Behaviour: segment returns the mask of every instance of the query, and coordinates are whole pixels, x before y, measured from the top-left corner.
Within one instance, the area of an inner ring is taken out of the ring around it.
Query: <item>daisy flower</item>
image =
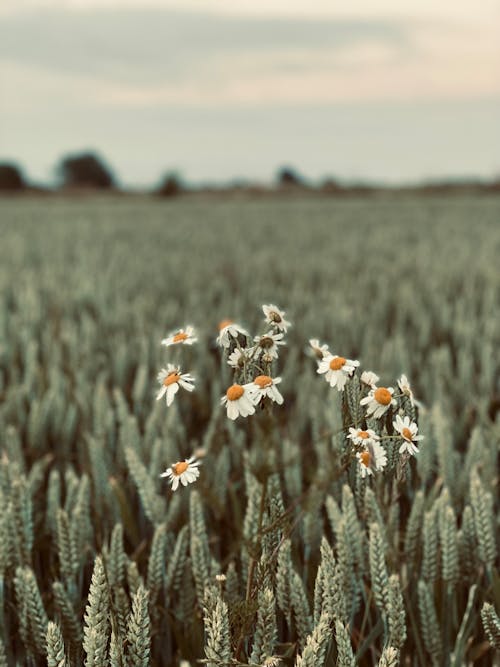
[[[201,463],[193,456],[188,459],[172,464],[171,467],[167,468],[165,472],[160,475],[160,477],[168,477],[174,492],[178,487],[180,482],[183,486],[187,486],[187,484],[192,483],[198,478],[200,473],[198,467]]]
[[[194,378],[188,373],[182,374],[179,368],[171,364],[168,364],[166,369],[164,368],[159,372],[157,377],[158,381],[161,385],[161,389],[158,393],[156,400],[160,400],[166,393],[166,401],[167,407],[171,405],[174,399],[175,395],[178,391],[180,387],[190,392],[194,390]]]
[[[358,460],[360,465],[360,473],[362,478],[364,478],[368,475],[372,475],[374,470],[377,471],[381,471],[387,464],[387,457],[384,448],[376,441],[369,441],[367,448],[363,451],[356,454]]]
[[[349,427],[349,435],[347,435],[347,438],[352,440],[353,443],[357,445],[365,445],[370,442],[378,441],[381,438],[373,430],[369,429],[365,430]]]
[[[188,326],[184,331],[184,329],[180,329],[170,334],[164,339],[160,342],[167,347],[177,344],[182,344],[191,345],[197,341],[195,334],[194,328],[192,326]]]
[[[226,348],[226,349],[230,347],[232,339],[237,339],[240,334],[246,337],[249,335],[246,330],[239,325],[235,323],[231,320],[223,320],[219,325],[219,334],[216,340],[217,344],[221,347]]]
[[[317,374],[325,374],[325,378],[331,387],[337,387],[338,391],[343,391],[348,379],[359,365],[359,361],[355,360],[351,360],[335,355],[329,354],[318,363]]]
[[[284,319],[285,312],[280,310],[278,307],[272,304],[267,305],[263,305],[262,308],[265,316],[266,322],[276,327],[280,331],[286,333],[288,327],[292,324]]]
[[[309,345],[312,351],[313,356],[321,360],[322,359],[329,354],[329,348],[327,344],[321,345],[318,339],[309,339]]]
[[[411,422],[410,418],[406,416],[403,418],[398,414],[393,424],[394,429],[402,436],[403,442],[399,449],[400,455],[406,451],[411,455],[417,454],[419,451],[415,443],[425,438],[423,436],[418,434],[418,427],[415,422]]]
[[[284,400],[276,385],[281,382],[281,377],[274,378],[274,379],[266,375],[258,375],[248,387],[255,405],[256,405],[260,402],[262,398],[267,397],[279,405],[283,404]]]
[[[225,395],[221,399],[221,404],[226,406],[228,419],[234,420],[240,415],[246,417],[255,413],[255,408],[253,404],[251,391],[248,384],[246,385],[234,384],[228,388]]]
[[[421,402],[416,399],[415,398],[409,382],[406,375],[403,374],[398,381],[398,386],[403,395],[407,396],[409,398],[411,405],[421,409],[424,407]]]
[[[278,347],[286,344],[283,339],[284,335],[283,333],[265,333],[267,334],[253,338],[256,345],[252,350],[255,350],[259,353],[266,354],[271,359],[278,359]]]
[[[378,375],[371,371],[364,371],[361,375],[361,382],[371,387],[371,388],[375,388],[377,383],[380,379]]]
[[[367,415],[372,416],[376,419],[381,418],[391,406],[396,406],[397,404],[396,400],[392,398],[394,391],[392,387],[387,388],[383,387],[373,387],[370,391],[368,396],[361,399],[360,404],[367,406]]]
[[[233,368],[238,369],[242,369],[244,365],[245,358],[245,354],[237,347],[228,357],[227,363]]]

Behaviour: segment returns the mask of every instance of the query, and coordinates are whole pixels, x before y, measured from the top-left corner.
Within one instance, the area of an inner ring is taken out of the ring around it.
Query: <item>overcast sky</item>
[[[191,182],[228,180],[234,176],[268,180],[280,165],[288,163],[313,180],[329,175],[345,179],[361,178],[398,182],[449,175],[500,176],[500,0],[355,0],[343,3],[327,0],[0,0],[0,159],[17,159],[31,178],[46,181],[53,179],[54,167],[62,153],[98,148],[124,184],[140,186],[156,183],[162,173],[173,168]]]

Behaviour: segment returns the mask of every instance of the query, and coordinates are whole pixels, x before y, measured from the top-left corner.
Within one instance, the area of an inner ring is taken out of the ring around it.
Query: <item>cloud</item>
[[[3,97],[13,109],[26,105],[65,104],[68,99],[81,105],[138,107],[150,105],[206,106],[228,105],[317,104],[362,101],[488,96],[500,92],[499,61],[500,51],[493,29],[464,26],[447,29],[443,24],[389,20],[275,19],[160,10],[114,12],[108,9],[79,11],[54,10],[5,16],[0,21],[0,63]]]
[[[398,0],[353,0],[347,3],[340,3],[329,0],[286,0],[225,0],[6,0],[0,6],[0,14],[9,15],[54,9],[72,11],[81,13],[112,9],[116,11],[124,11],[132,9],[149,10],[153,9],[190,11],[194,13],[208,13],[231,16],[275,18],[283,19],[288,17],[313,18],[356,18],[366,20],[377,18],[421,19],[425,20],[438,19],[487,24],[499,18],[500,8],[497,0],[482,0],[480,12],[476,0],[409,0],[405,2]]]
[[[310,173],[326,173],[330,164],[338,173],[400,178],[440,171],[498,170],[498,100],[500,96],[500,50],[489,0],[471,17],[471,3],[458,1],[456,14],[448,2],[397,3],[393,0],[359,0],[330,10],[339,3],[265,0],[191,0],[158,2],[134,0],[47,1],[13,0],[0,6],[0,133],[3,150],[23,158],[41,178],[57,155],[69,148],[96,146],[122,167],[128,182],[150,182],[166,162],[197,178],[263,173],[285,160]],[[403,4],[409,11],[404,17],[397,8]],[[305,17],[300,10],[307,6],[311,10]]]
[[[331,51],[372,40],[404,47],[406,26],[386,21],[310,20],[282,19],[245,18],[175,11],[123,11],[119,13],[102,10],[79,13],[67,11],[4,17],[0,24],[0,55],[25,64],[31,63],[56,71],[89,74],[116,81],[139,82],[157,81],[167,77],[174,80],[184,78],[191,73],[195,74],[214,58],[232,58],[241,54],[248,58],[263,53],[270,57],[269,66],[273,68],[273,57],[286,50]]]

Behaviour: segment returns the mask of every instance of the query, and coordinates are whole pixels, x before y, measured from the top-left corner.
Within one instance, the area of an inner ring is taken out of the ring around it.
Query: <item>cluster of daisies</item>
[[[363,478],[384,469],[388,461],[386,451],[382,443],[384,440],[395,439],[399,441],[399,454],[410,456],[418,453],[417,443],[425,437],[418,434],[418,425],[404,410],[408,401],[414,414],[414,407],[419,407],[406,376],[402,375],[398,382],[399,393],[395,393],[395,389],[391,387],[377,386],[380,379],[373,371],[363,371],[359,377],[362,397],[359,404],[365,408],[363,426],[359,428],[349,427],[347,438],[351,440],[360,466],[360,473]],[[317,373],[324,376],[325,380],[332,387],[343,393],[349,382],[358,381],[356,374],[360,365],[360,361],[348,359],[330,352],[327,344],[321,344],[316,338],[309,341],[311,350],[317,361]],[[394,419],[392,423],[393,433],[388,433],[385,423],[389,412]],[[386,432],[383,436],[384,425]]]
[[[234,421],[238,416],[245,417],[254,414],[257,406],[262,405],[267,401],[282,405],[284,400],[277,386],[281,381],[281,377],[273,377],[272,367],[274,362],[278,360],[280,347],[286,344],[284,337],[290,324],[285,318],[285,313],[276,306],[271,304],[262,306],[266,325],[264,332],[253,337],[241,326],[231,321],[221,322],[217,342],[227,358],[227,363],[233,370],[233,382],[221,399],[221,404],[225,406],[228,418]]]
[[[231,320],[225,320],[219,324],[219,333],[216,339],[217,344],[221,349],[233,374],[232,383],[221,398],[221,404],[225,407],[228,419],[233,420],[255,414],[257,407],[272,403],[282,405],[284,400],[278,388],[282,378],[273,376],[272,366],[279,356],[279,349],[286,344],[284,337],[290,324],[285,318],[285,313],[273,304],[262,306],[266,326],[264,332],[252,337],[245,328]],[[167,407],[172,404],[179,388],[192,392],[195,386],[195,378],[189,373],[183,373],[179,365],[170,363],[157,374],[160,389],[157,395],[157,401],[165,396]],[[174,491],[180,483],[185,486],[198,478],[200,462],[192,458],[174,464],[163,473],[161,477],[168,477]],[[190,326],[172,333],[160,342],[168,348],[176,346],[191,345],[197,341],[193,327]]]
[[[388,462],[385,442],[397,440],[399,454],[407,458],[418,453],[417,442],[423,439],[414,420],[415,408],[419,406],[405,375],[398,380],[398,392],[392,387],[379,386],[380,378],[372,371],[359,372],[360,362],[331,353],[328,346],[313,338],[308,344],[317,361],[317,373],[324,376],[327,383],[339,392],[349,391],[351,382],[357,384],[360,405],[364,408],[363,418],[345,428],[360,468],[360,474],[363,478],[383,470]],[[252,337],[245,328],[231,320],[221,321],[216,342],[232,372],[232,382],[220,400],[229,419],[245,418],[256,413],[256,408],[275,403],[282,406],[284,400],[278,388],[281,380],[273,371],[281,347],[286,345],[285,335],[291,324],[285,318],[285,312],[272,304],[262,306],[265,324],[263,332]],[[159,389],[157,401],[165,396],[167,406],[171,406],[180,388],[191,393],[195,387],[195,378],[189,373],[184,373],[179,364],[168,363],[158,374]],[[171,465],[161,476],[169,479],[173,490],[193,482],[199,477],[199,461],[192,457]],[[160,343],[168,348],[190,346],[198,341],[192,326],[171,333]]]

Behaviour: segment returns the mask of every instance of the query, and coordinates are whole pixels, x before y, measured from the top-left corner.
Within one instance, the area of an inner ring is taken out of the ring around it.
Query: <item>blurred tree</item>
[[[156,191],[157,194],[164,197],[173,197],[177,196],[183,192],[184,188],[181,179],[177,173],[173,172],[168,172],[163,178],[160,185]]]
[[[26,184],[21,171],[15,164],[9,163],[0,163],[0,191],[20,191],[26,188]]]
[[[63,158],[59,167],[59,173],[65,186],[75,186],[90,187],[102,189],[107,189],[114,186],[114,177],[108,168],[96,154],[90,152],[81,154],[71,155]]]
[[[280,186],[303,186],[304,184],[302,177],[295,171],[295,169],[289,166],[282,166],[278,171],[277,179]]]

